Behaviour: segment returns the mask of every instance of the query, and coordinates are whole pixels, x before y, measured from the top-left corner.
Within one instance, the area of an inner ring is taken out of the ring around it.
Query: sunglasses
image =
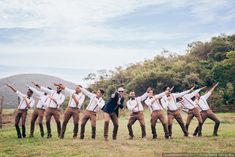
[[[119,93],[123,93],[125,91],[118,91]]]

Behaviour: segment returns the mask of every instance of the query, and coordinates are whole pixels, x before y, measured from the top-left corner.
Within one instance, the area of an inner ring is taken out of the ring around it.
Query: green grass
[[[139,157],[146,157],[161,156],[162,153],[182,152],[195,153],[199,152],[208,153],[230,153],[235,152],[235,113],[221,113],[217,114],[221,121],[221,126],[219,130],[219,137],[213,137],[212,135],[214,123],[208,119],[204,125],[203,130],[203,137],[199,137],[185,138],[178,124],[175,122],[173,126],[173,133],[174,139],[170,140],[165,140],[163,134],[163,130],[160,123],[157,124],[158,140],[154,141],[151,140],[150,121],[150,116],[148,112],[145,113],[145,118],[147,130],[147,141],[143,141],[141,138],[141,132],[138,121],[133,127],[135,136],[134,140],[127,140],[128,137],[128,133],[126,125],[128,120],[128,116],[120,118],[120,125],[118,134],[118,138],[115,142],[110,139],[107,143],[103,139],[103,121],[101,120],[97,121],[97,136],[96,140],[91,140],[91,133],[90,122],[87,122],[85,138],[84,140],[76,139],[72,139],[72,131],[73,127],[72,123],[69,123],[66,132],[65,139],[61,140],[57,138],[56,129],[55,125],[52,126],[53,134],[53,139],[40,138],[38,125],[35,129],[35,138],[31,139],[29,138],[18,140],[16,137],[16,133],[13,124],[4,126],[4,128],[0,130],[0,156],[72,156],[91,157],[95,156],[110,157],[116,156],[117,157],[128,157],[132,156]],[[192,133],[197,123],[194,118],[190,126],[190,133]],[[112,131],[112,123],[109,132],[110,138]],[[27,135],[29,132],[29,124],[27,127]],[[184,120],[186,120],[186,116],[184,113]],[[28,116],[28,120],[30,120],[30,116]]]

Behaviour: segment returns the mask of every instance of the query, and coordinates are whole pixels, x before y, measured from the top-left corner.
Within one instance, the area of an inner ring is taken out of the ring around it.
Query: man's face
[[[59,87],[57,87],[57,92],[61,92],[63,90]]]
[[[103,96],[103,95],[99,89],[96,93],[96,96],[99,98]]]
[[[27,92],[27,96],[30,97],[33,95],[32,91],[28,90]]]
[[[134,98],[135,96],[135,92],[133,91],[129,93],[129,97],[131,98]]]
[[[153,91],[151,89],[148,93],[148,96],[151,97],[153,96]]]
[[[200,94],[198,92],[195,96],[196,99],[200,99]]]
[[[81,91],[79,86],[77,86],[75,90],[77,92],[75,93],[80,93]]]
[[[121,97],[125,96],[124,95],[124,89],[119,89],[118,92]]]
[[[171,94],[172,93],[168,90],[165,91],[166,96],[170,96]]]

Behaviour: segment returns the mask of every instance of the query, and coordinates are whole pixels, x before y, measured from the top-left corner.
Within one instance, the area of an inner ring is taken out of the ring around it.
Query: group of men
[[[33,137],[34,133],[35,122],[38,118],[41,137],[44,137],[43,121],[44,113],[45,111],[47,134],[47,139],[52,137],[50,121],[52,116],[54,117],[57,127],[58,137],[63,140],[67,124],[71,117],[73,117],[74,128],[73,131],[73,138],[78,137],[79,117],[80,111],[86,96],[91,100],[83,112],[83,116],[81,120],[80,131],[80,139],[84,139],[85,127],[88,120],[91,122],[92,139],[95,139],[96,135],[96,115],[99,110],[104,111],[104,137],[105,141],[108,141],[109,122],[112,121],[113,125],[113,134],[112,136],[113,140],[117,140],[117,134],[119,125],[118,118],[119,109],[124,109],[124,88],[120,87],[117,91],[113,91],[109,99],[106,104],[103,98],[105,91],[102,89],[97,90],[96,95],[79,85],[73,90],[58,83],[53,83],[57,90],[54,90],[48,87],[44,87],[36,83],[32,82],[35,87],[27,85],[28,90],[26,95],[15,89],[12,85],[8,84],[6,85],[15,92],[20,99],[19,105],[18,105],[15,118],[15,126],[18,138],[26,138],[26,129],[25,125],[27,113],[27,110],[34,107],[35,102],[32,96],[34,92],[38,101],[32,115],[30,129],[30,137]],[[189,136],[188,128],[193,117],[196,117],[198,121],[198,125],[193,134],[195,136],[202,136],[202,126],[206,119],[209,118],[215,122],[213,135],[217,136],[218,129],[220,124],[219,120],[209,107],[207,100],[214,90],[218,85],[218,82],[204,95],[200,96],[199,92],[207,87],[205,87],[194,90],[194,87],[183,92],[177,93],[172,93],[173,88],[167,87],[161,94],[154,95],[153,89],[149,87],[142,96],[136,96],[135,91],[130,91],[128,99],[126,103],[127,108],[131,111],[130,117],[127,126],[129,133],[129,139],[133,139],[134,135],[132,128],[132,125],[138,120],[140,124],[143,139],[146,139],[146,127],[145,123],[143,102],[147,105],[151,113],[151,124],[152,138],[157,139],[156,125],[158,118],[162,124],[166,139],[172,139],[172,123],[174,118],[178,122],[183,132],[184,136]],[[60,120],[60,108],[66,97],[62,94],[62,90],[70,95],[68,106],[65,111],[62,126]],[[188,113],[187,121],[185,125],[181,115],[181,109]],[[19,122],[22,118],[22,133],[19,127]],[[164,115],[164,109],[167,110],[167,116]]]

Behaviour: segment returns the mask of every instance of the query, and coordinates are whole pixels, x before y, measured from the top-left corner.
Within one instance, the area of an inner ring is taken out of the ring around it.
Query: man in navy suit
[[[108,102],[104,107],[103,109],[104,113],[104,120],[105,118],[104,127],[104,137],[106,142],[108,140],[108,136],[109,122],[111,118],[114,127],[113,130],[113,140],[116,140],[118,128],[119,126],[118,122],[118,118],[119,108],[123,109],[124,105],[124,88],[120,87],[117,92],[112,93],[112,94]]]

